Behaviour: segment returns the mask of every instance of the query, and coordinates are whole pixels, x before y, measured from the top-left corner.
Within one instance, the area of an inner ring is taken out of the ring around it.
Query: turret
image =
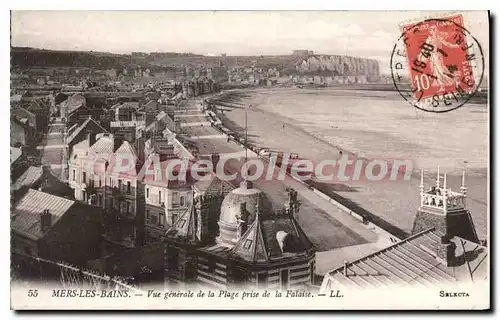
[[[466,208],[466,196],[465,173],[462,173],[462,181],[461,192],[456,192],[448,188],[447,179],[447,174],[444,172],[443,183],[441,187],[441,178],[438,166],[436,182],[433,186],[426,190],[424,183],[424,170],[421,171],[420,190],[420,205],[413,225],[412,234],[426,230],[433,227],[437,230],[450,237],[458,236],[474,242],[479,242],[470,212]]]

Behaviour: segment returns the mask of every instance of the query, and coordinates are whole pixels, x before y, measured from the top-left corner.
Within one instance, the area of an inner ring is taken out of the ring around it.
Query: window
[[[163,192],[159,191],[159,200],[158,200],[161,205],[162,202],[162,193]]]
[[[287,269],[281,270],[281,274],[280,272],[281,278],[281,289],[288,289],[289,281],[289,270]]]
[[[154,224],[158,224],[158,216],[156,214],[152,214],[150,217],[150,223],[156,225]]]
[[[253,241],[249,239],[248,238],[245,242],[243,247],[245,248],[243,249],[250,249],[251,246]]]
[[[131,194],[131,182],[129,181],[127,181],[127,193],[130,194]]]
[[[172,207],[178,207],[179,203],[179,193],[177,192],[173,192],[172,195]]]
[[[146,210],[146,220],[148,223],[151,217],[150,216],[150,210]]]
[[[172,214],[172,226],[177,220],[177,214]]]
[[[146,188],[146,197],[149,198],[149,188]]]
[[[100,207],[103,203],[103,197],[100,193],[98,196],[98,204]]]
[[[185,206],[185,198],[186,197],[182,196],[180,198],[180,206],[183,206],[181,207]]]
[[[118,189],[122,190],[120,189],[122,189],[122,181],[120,178],[118,181]]]
[[[76,181],[76,170],[73,170],[73,179],[71,180]]]
[[[102,181],[100,176],[98,176],[99,183],[99,187],[102,187]]]
[[[130,208],[131,208],[130,202],[126,202],[126,212],[129,213],[131,212]]]
[[[86,176],[86,172],[83,172],[82,175],[82,182],[85,183],[87,182]]]
[[[186,222],[185,218],[184,220],[183,218],[179,223],[178,227],[181,228],[183,228]]]
[[[160,213],[159,216],[159,225],[164,226],[165,222],[165,213]]]

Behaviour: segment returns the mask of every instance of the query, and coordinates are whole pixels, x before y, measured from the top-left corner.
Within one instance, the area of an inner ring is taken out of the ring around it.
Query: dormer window
[[[251,246],[253,241],[249,239],[247,239],[244,244],[243,247],[245,249],[250,249]]]
[[[179,227],[178,225],[179,228],[183,228],[186,222],[185,218],[184,220],[183,218],[179,223]]]

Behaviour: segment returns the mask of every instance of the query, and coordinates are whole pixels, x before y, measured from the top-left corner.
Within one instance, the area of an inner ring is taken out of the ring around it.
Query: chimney
[[[96,134],[94,133],[89,133],[87,136],[87,140],[89,148],[90,147],[95,143],[96,139]]]
[[[49,164],[45,164],[41,166],[42,168],[42,170],[43,174],[47,173],[51,173],[50,165]]]
[[[220,155],[218,153],[214,153],[213,155],[212,153],[211,160],[213,169],[213,173],[216,173],[217,166],[219,162],[220,158]]]
[[[456,246],[455,243],[450,240],[450,236],[449,235],[445,235],[441,237],[441,240],[437,247],[437,258],[442,262],[448,267],[453,266],[456,260],[455,253]]]
[[[117,137],[116,135],[114,136],[113,137],[113,152],[115,152],[122,144],[124,140],[122,137]]]
[[[46,233],[50,228],[52,224],[52,216],[49,210],[48,209],[44,209],[44,210],[40,216],[40,220],[41,228],[42,232]]]
[[[146,152],[145,148],[145,144],[144,137],[139,137],[141,138],[137,138],[135,142],[136,146],[136,148],[139,160],[144,161],[147,157],[148,156],[144,153]]]
[[[298,199],[297,201],[298,192],[292,188],[291,187],[288,191],[288,207],[290,211],[288,212],[292,214],[292,215],[298,212]]]

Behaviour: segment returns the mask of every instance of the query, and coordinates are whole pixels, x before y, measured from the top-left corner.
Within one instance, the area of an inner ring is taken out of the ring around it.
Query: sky
[[[209,55],[225,53],[229,55],[274,55],[289,54],[295,49],[305,49],[324,54],[342,54],[380,60],[382,70],[388,68],[392,50],[401,33],[399,26],[402,22],[419,20],[425,17],[436,17],[447,12],[384,11],[11,11],[11,45],[16,46],[25,46],[56,50],[67,50],[98,51],[118,53],[143,52],[188,52]],[[463,12],[467,28],[479,41],[486,53],[489,49],[488,34],[488,16],[486,11]]]

